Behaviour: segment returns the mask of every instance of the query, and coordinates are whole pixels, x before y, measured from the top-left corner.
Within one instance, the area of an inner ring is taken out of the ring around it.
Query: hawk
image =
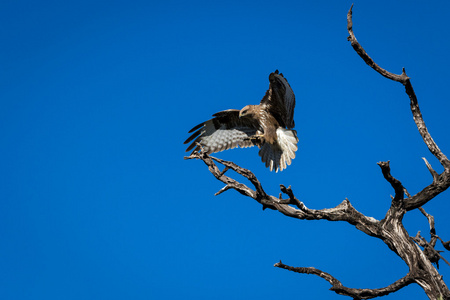
[[[282,74],[277,70],[269,75],[269,88],[259,105],[247,105],[240,110],[230,109],[215,113],[211,119],[192,128],[188,133],[193,133],[183,144],[191,143],[186,151],[201,151],[209,154],[238,147],[244,148],[256,146],[260,148],[259,155],[270,171],[281,171],[287,167],[295,157],[298,141],[297,134],[294,128],[294,118],[295,96],[289,84]]]

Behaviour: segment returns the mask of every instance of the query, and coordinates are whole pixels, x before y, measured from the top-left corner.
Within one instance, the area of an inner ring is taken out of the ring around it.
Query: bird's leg
[[[197,146],[196,150],[193,151],[196,152],[194,151],[198,152],[204,152],[203,149],[204,151],[203,145],[197,142],[195,143]],[[198,151],[199,150],[201,151]]]
[[[262,134],[257,134],[250,136],[246,138],[245,139],[245,140],[249,140],[253,143],[257,145],[260,145],[264,143],[264,135]]]

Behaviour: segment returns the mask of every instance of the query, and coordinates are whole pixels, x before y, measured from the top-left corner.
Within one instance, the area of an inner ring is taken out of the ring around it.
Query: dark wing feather
[[[201,150],[209,154],[237,147],[250,147],[256,145],[247,137],[254,135],[257,130],[257,124],[249,118],[239,118],[239,110],[230,109],[230,110],[221,111],[213,115],[214,118],[198,125],[191,129],[189,133],[195,132],[183,143],[186,144],[192,142],[187,149],[186,152],[191,150],[196,151],[200,151]]]
[[[279,74],[278,70],[277,70],[269,75],[269,81],[270,83],[269,88],[261,101],[260,105],[264,107],[273,115],[280,125],[286,128],[291,129],[295,126],[294,119],[295,97],[292,89],[287,81],[284,77],[283,74]]]

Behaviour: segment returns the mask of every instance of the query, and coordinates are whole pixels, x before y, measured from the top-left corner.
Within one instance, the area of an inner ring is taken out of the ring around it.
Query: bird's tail
[[[265,164],[271,171],[275,170],[276,172],[281,171],[287,167],[295,157],[295,153],[299,147],[297,146],[298,140],[297,135],[295,130],[290,130],[282,128],[277,128],[277,139],[278,143],[274,144],[264,143],[261,147],[259,154],[262,160]]]

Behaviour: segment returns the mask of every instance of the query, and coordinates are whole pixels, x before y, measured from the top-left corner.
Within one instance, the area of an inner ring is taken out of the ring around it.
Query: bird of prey
[[[188,133],[193,133],[183,144],[191,143],[186,151],[200,151],[209,154],[238,147],[242,148],[256,146],[260,148],[259,154],[264,164],[272,171],[281,171],[291,164],[291,160],[295,158],[298,140],[296,131],[291,129],[295,126],[294,119],[295,96],[287,80],[277,70],[269,75],[269,88],[259,105],[247,105],[240,110],[230,109],[214,113],[213,118],[198,125],[191,129]]]

